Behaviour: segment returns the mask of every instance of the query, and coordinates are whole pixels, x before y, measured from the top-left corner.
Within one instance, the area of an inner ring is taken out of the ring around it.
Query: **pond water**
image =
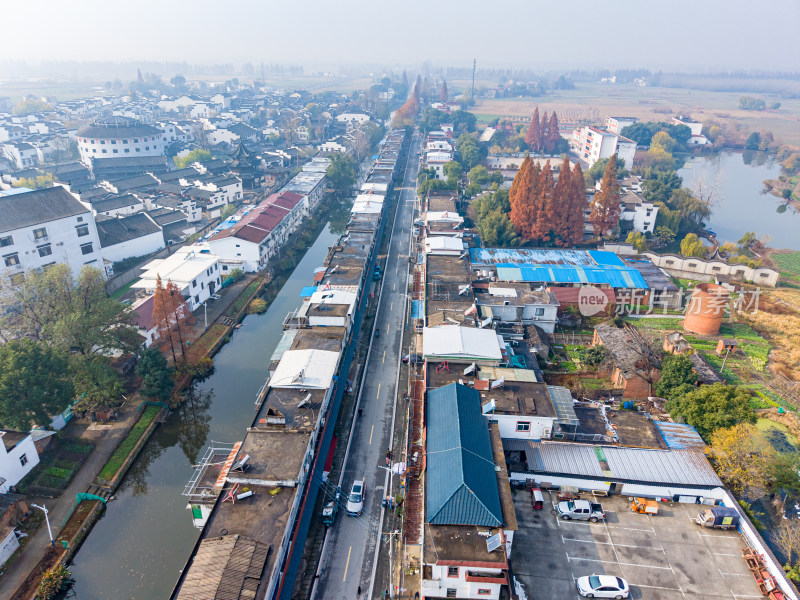
[[[136,460],[102,519],[98,522],[77,554],[70,569],[76,582],[70,596],[86,600],[115,599],[167,599],[200,533],[192,525],[186,498],[180,495],[192,473],[192,466],[211,442],[233,442],[241,439],[253,418],[256,393],[266,378],[269,359],[282,334],[284,316],[299,306],[301,288],[310,284],[314,269],[322,263],[329,247],[337,238],[350,210],[343,206],[329,215],[331,221],[322,231],[264,314],[247,316],[242,327],[214,358],[215,370],[209,379],[196,385],[191,399],[172,412],[165,423],[157,429]]]
[[[753,231],[760,240],[769,235],[771,240],[767,245],[774,248],[784,248],[800,250],[800,212],[771,194],[761,195],[764,180],[777,178],[781,171],[780,166],[772,157],[760,152],[746,151],[742,152],[726,152],[691,158],[678,173],[684,179],[684,186],[693,189],[697,183],[710,186],[717,182],[713,212],[707,227],[716,233],[721,244],[726,241],[737,242],[746,231]]]

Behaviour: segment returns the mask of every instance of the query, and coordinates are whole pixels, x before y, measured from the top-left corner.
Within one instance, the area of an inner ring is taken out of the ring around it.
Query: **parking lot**
[[[693,504],[659,503],[659,513],[654,516],[632,513],[628,499],[619,496],[599,499],[606,514],[606,523],[558,520],[551,512],[556,493],[544,492],[545,510],[532,511],[529,491],[513,490],[519,528],[514,537],[511,563],[515,576],[524,584],[529,600],[556,600],[579,599],[574,583],[578,577],[594,574],[605,574],[623,577],[629,584],[632,598],[651,600],[727,599],[732,600],[762,597],[741,554],[744,543],[738,532],[704,529],[692,522],[702,507]]]

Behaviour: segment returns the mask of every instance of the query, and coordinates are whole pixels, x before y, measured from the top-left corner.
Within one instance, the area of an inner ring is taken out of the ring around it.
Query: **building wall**
[[[0,543],[0,565],[4,564],[16,550],[19,546],[19,543],[13,529],[11,529],[6,537]]]
[[[551,418],[527,415],[517,415],[487,414],[486,417],[490,420],[498,423],[498,428],[501,438],[508,439],[519,439],[538,440],[551,438],[555,419]],[[529,427],[528,431],[518,429],[519,423],[528,423]]]
[[[0,493],[7,493],[10,487],[18,484],[39,462],[39,456],[31,436],[27,436],[8,452],[4,445],[0,442],[0,478],[5,480],[0,486]]]
[[[647,257],[656,265],[662,268],[671,275],[677,277],[710,281],[717,275],[729,276],[735,280],[742,280],[769,287],[775,287],[779,279],[779,273],[771,268],[761,267],[753,269],[744,265],[730,265],[721,261],[708,261],[697,258],[687,258],[671,254],[662,255],[646,252],[642,255]]]
[[[163,134],[159,133],[142,137],[136,137],[112,139],[97,139],[76,137],[82,161],[88,165],[90,158],[111,158],[137,156],[164,156],[164,145]]]
[[[496,599],[500,598],[501,583],[479,583],[467,581],[467,571],[503,577],[504,573],[502,569],[491,569],[463,566],[458,566],[458,576],[448,576],[449,565],[432,564],[432,580],[423,579],[421,592],[426,597],[447,597],[447,589],[456,589],[456,598],[465,599]]]
[[[142,237],[105,247],[101,248],[101,254],[104,260],[115,262],[128,258],[148,255],[164,248],[165,245],[163,233],[159,230]]]
[[[0,247],[0,267],[9,275],[55,263],[69,264],[75,275],[86,263],[102,270],[102,263],[99,239],[94,218],[89,210],[86,213],[31,226],[0,234],[0,240],[11,237],[13,243]],[[41,228],[45,230],[43,235],[33,233]],[[87,233],[80,236],[78,231]]]
[[[513,323],[535,324],[542,328],[546,333],[553,333],[556,327],[558,306],[556,305],[545,305],[537,304],[521,305],[486,304],[482,299],[480,305],[482,312],[485,312],[486,316],[491,316],[499,321]],[[543,311],[543,315],[537,315],[537,308]]]
[[[239,260],[243,261],[241,268],[246,272],[250,273],[258,271],[262,267],[259,249],[259,245],[257,244],[233,237],[230,237],[217,240],[212,240],[208,242],[212,252],[224,260]]]

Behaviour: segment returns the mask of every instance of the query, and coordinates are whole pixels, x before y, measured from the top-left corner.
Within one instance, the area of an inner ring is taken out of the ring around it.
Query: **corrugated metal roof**
[[[458,525],[499,526],[503,524],[502,513],[493,456],[487,422],[481,413],[480,394],[469,387],[454,383],[428,392],[426,405],[427,417],[427,455],[426,520],[431,523],[443,525]]]
[[[580,422],[575,412],[573,398],[569,389],[561,386],[552,386],[548,385],[548,391],[557,415],[557,421],[562,424],[569,425],[576,425]]]
[[[597,284],[606,284],[614,288],[625,288],[648,289],[648,285],[639,272],[634,269],[610,266],[585,267],[579,266],[553,266],[524,264],[496,266],[499,281],[514,281],[560,283]]]
[[[539,442],[523,440],[503,440],[503,445],[506,450],[525,451],[528,457],[529,469],[535,472],[581,476],[604,477],[612,479],[677,486],[688,485],[718,487],[723,485],[703,453],[697,450],[659,450],[558,442]],[[601,456],[608,466],[608,472],[604,473],[600,461]]]
[[[707,485],[722,486],[721,482],[703,453],[695,450],[658,450],[616,447],[603,447],[610,470],[616,478],[631,480],[651,481],[665,483],[695,485]]]
[[[663,421],[654,421],[655,426],[658,428],[664,439],[670,449],[685,449],[704,450],[706,445],[694,427],[690,425]]]

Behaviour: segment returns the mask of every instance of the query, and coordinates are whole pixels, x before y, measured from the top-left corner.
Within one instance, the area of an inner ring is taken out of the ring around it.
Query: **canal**
[[[341,233],[349,211],[347,206],[338,206],[327,216],[328,222],[264,314],[246,316],[242,326],[214,358],[214,374],[204,382],[195,384],[192,398],[170,414],[166,422],[158,428],[135,462],[102,519],[98,522],[77,554],[70,569],[76,582],[73,589],[75,597],[84,600],[121,599],[153,600],[167,598],[200,533],[192,526],[186,498],[181,494],[196,462],[211,442],[233,442],[241,439],[254,416],[255,395],[266,377],[269,358],[281,336],[284,316],[300,305],[300,290],[311,282],[314,269],[322,264],[329,247]]]
[[[708,187],[716,183],[716,195],[708,228],[715,232],[720,242],[730,241],[736,243],[746,231],[753,231],[762,241],[767,235],[772,239],[766,244],[771,247],[800,250],[800,214],[793,208],[771,194],[762,195],[763,180],[777,178],[781,171],[780,165],[770,156],[762,152],[724,152],[692,158],[677,173],[684,179],[684,186],[693,190],[698,182]]]

